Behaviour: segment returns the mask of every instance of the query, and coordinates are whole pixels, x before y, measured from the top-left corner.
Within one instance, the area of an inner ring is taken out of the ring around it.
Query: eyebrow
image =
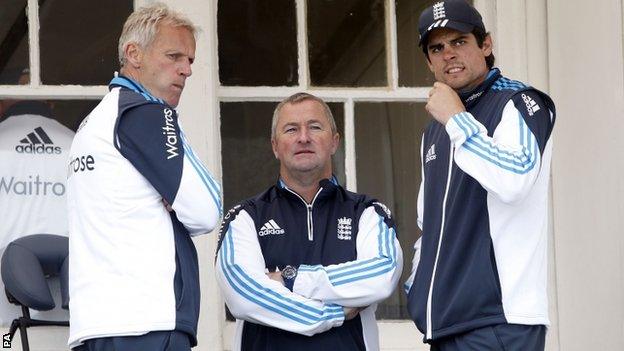
[[[466,39],[468,38],[468,34],[462,33],[461,33],[449,41],[451,43],[457,42],[459,40]],[[443,46],[443,44],[441,41],[440,43],[436,43],[428,45],[428,49],[431,50]]]

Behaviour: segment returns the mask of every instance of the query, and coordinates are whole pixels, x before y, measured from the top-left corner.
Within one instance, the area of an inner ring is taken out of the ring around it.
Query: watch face
[[[297,269],[291,266],[287,266],[282,270],[281,274],[284,279],[292,279],[296,277],[297,273]]]

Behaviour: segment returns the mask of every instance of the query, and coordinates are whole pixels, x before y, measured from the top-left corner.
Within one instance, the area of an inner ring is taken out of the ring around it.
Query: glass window
[[[29,46],[28,42],[29,38],[28,32],[27,11],[27,0],[4,0],[1,6],[0,15],[0,85],[8,85],[17,84],[21,73],[24,69],[29,68]],[[23,82],[21,84],[27,84]]]
[[[221,124],[224,209],[228,210],[236,204],[265,190],[277,181],[279,173],[279,163],[275,158],[271,147],[270,138],[271,118],[277,102],[222,102],[221,107]],[[344,141],[342,141],[333,161],[334,171],[339,181],[343,184],[345,180],[344,159]],[[329,103],[340,134],[344,135],[344,111],[341,103]]]
[[[246,0],[228,0],[218,2],[219,75],[222,85],[269,86],[291,86],[298,84],[297,38],[295,0],[274,0],[268,1]]]
[[[308,41],[310,78],[312,86],[343,86],[350,87],[387,86],[386,39],[384,13],[384,1],[380,0],[309,0],[308,5]]]
[[[31,113],[41,115],[52,118],[71,130],[76,131],[81,122],[95,107],[99,102],[99,100],[37,100],[5,99],[0,101],[0,122],[10,115],[27,114]]]
[[[39,0],[41,68],[41,80],[43,84],[52,85],[61,84],[106,85],[113,76],[114,71],[119,70],[118,55],[117,47],[123,24],[133,9],[133,0],[100,1],[67,0],[61,1],[45,1]]]
[[[416,221],[416,205],[421,176],[419,153],[422,133],[429,120],[422,103],[356,103],[355,108],[356,173],[358,192],[377,198],[390,208],[396,221],[399,240],[403,249],[404,267],[399,286],[391,296],[378,307],[377,317],[381,319],[408,319],[406,295],[401,287],[410,274],[414,243],[420,234]]]

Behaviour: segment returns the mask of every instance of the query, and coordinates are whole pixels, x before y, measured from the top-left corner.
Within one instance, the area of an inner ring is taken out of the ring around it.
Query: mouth
[[[295,151],[295,156],[300,155],[313,154],[315,153],[311,150],[301,150],[296,152]]]
[[[184,84],[172,84],[172,85],[174,88],[179,90],[182,91],[184,87]]]
[[[456,74],[461,72],[465,69],[464,66],[451,66],[453,67],[446,68],[445,71],[446,74]]]

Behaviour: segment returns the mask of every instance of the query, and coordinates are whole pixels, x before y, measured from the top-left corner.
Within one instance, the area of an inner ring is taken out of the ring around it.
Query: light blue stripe
[[[201,167],[201,168],[213,187],[217,193],[217,194],[221,194],[221,189],[219,185],[214,181],[212,177],[205,167],[203,165],[190,146],[183,131],[180,128],[180,133],[183,140],[188,149],[193,157]],[[216,197],[220,198],[220,195]]]
[[[320,315],[324,314],[325,310],[329,311],[333,311],[342,313],[342,306],[328,304],[324,310],[320,310],[316,308],[309,306],[305,304],[285,297],[274,291],[263,286],[258,283],[253,279],[246,274],[240,267],[240,266],[231,261],[230,266],[235,268],[240,274],[244,278],[258,289],[263,290],[268,293],[279,299],[283,300],[298,307],[308,311],[315,314]],[[229,247],[232,247],[231,251],[234,252],[233,247],[233,239],[230,228],[228,231],[230,234],[228,238]],[[260,295],[268,299],[273,300],[268,296]],[[232,252],[231,258],[233,261],[234,256]],[[248,286],[252,289],[254,287]],[[295,310],[294,312],[300,312]]]
[[[392,260],[389,258],[377,258],[375,264],[370,266],[360,267],[352,271],[344,272],[337,274],[332,275],[329,277],[331,281],[337,280],[346,276],[354,275],[371,270],[385,266],[391,264]]]
[[[509,151],[502,149],[498,146],[492,143],[491,141],[480,136],[475,137],[477,138],[472,138],[470,141],[483,150],[487,150],[489,149],[497,153],[499,158],[506,160],[510,162],[518,162],[522,164],[529,162],[531,158],[531,155],[526,147],[523,147],[521,153],[513,153]]]
[[[356,261],[345,263],[343,266],[334,268],[327,268],[327,273],[331,275],[335,274],[339,274],[344,271],[351,269],[351,268],[369,264],[370,263],[375,261],[379,258],[377,257],[369,259],[360,262]],[[323,269],[323,266],[315,266],[319,268],[313,270],[316,270]]]
[[[461,113],[461,117],[465,124],[470,128],[471,132],[471,136],[479,133],[479,129],[477,125],[470,119],[467,113]]]
[[[234,264],[225,262],[225,258],[228,254],[227,251],[231,250],[230,258],[233,259],[233,249],[230,249],[233,245],[231,230],[228,230],[227,239],[222,247],[222,251],[220,255],[221,263],[229,283],[239,294],[251,301],[263,307],[300,323],[310,325],[315,323],[301,319],[300,317],[311,319],[315,321],[335,319],[343,317],[343,312],[341,307],[337,305],[328,305],[325,310],[330,313],[326,314],[322,311],[295,301],[285,298],[269,289],[261,287],[261,289],[273,294],[289,303],[302,307],[320,316],[318,317],[312,316],[307,313],[296,309],[261,293],[240,279],[232,269],[233,268],[239,271],[244,279],[257,285],[257,283],[250,278],[241,270],[239,266]],[[232,277],[250,293],[257,296],[252,296],[246,293],[233,283]],[[257,299],[258,298],[262,299],[268,302],[277,305],[278,307],[268,305],[264,302]],[[290,313],[299,314],[299,317]]]
[[[476,119],[470,117],[472,116],[467,113],[464,113],[464,115],[466,119],[467,122],[474,127],[474,132],[475,134],[479,134],[480,133],[480,129],[478,124],[477,123]]]
[[[209,191],[216,205],[219,210],[219,214],[222,215],[222,211],[220,197],[220,188],[215,183],[212,178],[208,172],[203,166],[199,160],[195,157],[193,152],[187,143],[181,131],[182,141],[183,147],[185,151],[185,155],[187,155],[189,160],[197,172],[200,178]]]
[[[184,145],[184,141],[183,143],[185,152],[185,154],[192,165],[196,171],[202,181],[208,190],[213,200],[219,211],[219,215],[221,216],[222,215],[222,211],[221,204],[217,195],[215,195],[213,190],[206,179],[206,175],[202,174],[202,169],[196,163],[196,162],[189,154],[188,148]]]
[[[480,157],[498,166],[503,169],[519,174],[524,174],[528,172],[534,167],[535,163],[536,162],[532,162],[527,168],[520,170],[511,167],[506,165],[502,164],[496,160],[491,158],[486,155],[482,154],[479,150],[475,149],[470,143],[465,143],[464,146],[466,149],[474,153]]]
[[[462,130],[464,132],[465,136],[466,139],[470,138],[471,134],[470,133],[466,128],[466,126],[464,126],[464,123],[461,117],[461,114],[456,114],[458,115],[455,115],[454,119],[457,124]]]
[[[334,286],[338,286],[356,281],[365,279],[373,277],[384,274],[385,273],[392,270],[395,266],[397,264],[392,264],[392,265],[388,267],[381,271],[362,276],[357,277],[353,277],[353,278],[341,281],[335,283]]]
[[[511,167],[515,166],[516,167],[524,168],[534,162],[534,157],[529,157],[525,160],[521,161],[507,158],[503,153],[497,153],[495,148],[489,148],[484,146],[477,143],[473,140],[470,140],[465,143],[479,149],[484,153],[488,155],[488,157],[492,157],[496,159],[500,162],[506,163]],[[523,151],[527,149],[523,147]]]

